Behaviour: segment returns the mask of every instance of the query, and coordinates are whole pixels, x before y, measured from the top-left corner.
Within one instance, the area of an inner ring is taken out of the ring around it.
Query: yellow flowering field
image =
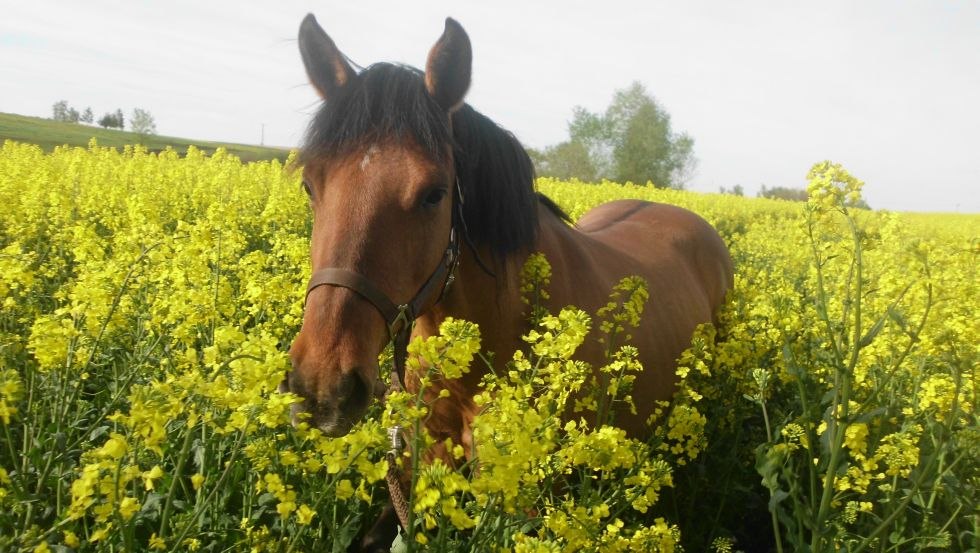
[[[629,439],[616,426],[610,405],[628,405],[637,352],[621,338],[656,299],[639,279],[624,278],[600,313],[586,313],[571,306],[550,314],[533,301],[548,291],[548,260],[533,255],[523,273],[533,327],[521,352],[495,352],[512,360],[507,371],[485,377],[473,431],[479,456],[465,461],[457,444],[445,444],[460,455],[457,467],[398,459],[412,473],[410,530],[398,539],[400,550],[553,551],[976,551],[980,534],[980,429],[977,411],[979,215],[897,215],[852,209],[862,184],[839,166],[824,161],[810,170],[810,200],[806,204],[662,190],[607,182],[596,184],[539,179],[537,186],[576,218],[601,202],[628,197],[679,204],[700,214],[720,229],[736,261],[736,287],[717,327],[703,326],[680,361],[681,386],[673,403],[661,405],[647,441]],[[310,215],[296,174],[275,161],[244,164],[224,151],[150,154],[140,149],[63,148],[46,155],[36,146],[6,142],[0,155],[0,551],[343,551],[369,528],[386,501],[386,427],[395,422],[410,429],[416,451],[434,445],[421,428],[430,408],[423,396],[395,395],[344,438],[331,439],[287,419],[292,397],[275,391],[289,363],[285,352],[300,323],[308,263]],[[427,381],[459,375],[482,361],[478,326],[448,319],[435,337],[410,344],[410,365]],[[595,327],[610,350],[605,366],[592,368],[575,358],[575,351]]]

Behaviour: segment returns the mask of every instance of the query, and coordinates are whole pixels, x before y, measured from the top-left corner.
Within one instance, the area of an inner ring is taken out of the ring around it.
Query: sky
[[[457,18],[469,34],[474,50],[473,79],[467,102],[515,134],[525,145],[540,148],[565,140],[574,106],[602,112],[617,91],[639,80],[671,116],[673,130],[693,136],[698,167],[686,187],[709,193],[740,184],[749,196],[763,186],[805,187],[808,168],[826,158],[840,163],[865,183],[864,195],[873,209],[980,213],[980,1],[686,1],[405,1],[345,0],[250,2],[226,0],[35,1],[0,0],[0,112],[50,117],[52,104],[63,99],[80,111],[90,106],[97,116],[120,108],[128,116],[136,106],[153,114],[159,134],[197,139],[296,147],[320,99],[307,81],[295,38],[302,18],[311,11],[345,54],[363,67],[377,61],[397,61],[423,68],[427,52],[441,34],[446,16]]]

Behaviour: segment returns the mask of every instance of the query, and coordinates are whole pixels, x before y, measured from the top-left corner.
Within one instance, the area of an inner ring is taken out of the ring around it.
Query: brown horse
[[[308,77],[325,102],[311,122],[301,156],[305,187],[314,216],[310,253],[314,275],[308,293],[303,325],[291,348],[292,370],[283,386],[305,399],[296,410],[309,412],[311,423],[328,435],[344,435],[383,391],[377,356],[393,336],[432,335],[447,315],[479,323],[485,350],[496,352],[500,364],[521,346],[528,324],[519,289],[520,270],[530,252],[543,252],[553,268],[550,308],[573,304],[591,312],[605,304],[612,287],[625,276],[638,275],[648,280],[650,300],[633,340],[645,368],[633,385],[637,414],[622,413],[616,421],[633,436],[642,436],[655,401],[669,399],[675,389],[675,360],[688,345],[696,325],[710,321],[734,281],[729,253],[715,229],[695,214],[674,206],[637,201],[615,201],[592,210],[573,227],[551,201],[535,192],[532,162],[515,137],[463,102],[471,77],[471,46],[465,31],[453,19],[447,19],[444,33],[430,51],[425,71],[380,62],[357,73],[310,14],[300,27],[299,44]],[[450,396],[435,403],[428,428],[439,444],[447,437],[470,448],[470,423],[478,410],[472,400],[483,372],[475,370],[462,378],[439,384],[451,389]],[[597,366],[604,360],[597,340],[587,340],[579,355]],[[416,384],[410,374],[406,384],[410,392]]]

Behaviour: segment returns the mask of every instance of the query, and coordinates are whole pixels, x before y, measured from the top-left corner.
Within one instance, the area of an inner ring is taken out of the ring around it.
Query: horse
[[[616,423],[636,438],[650,434],[647,421],[657,401],[670,399],[676,386],[676,359],[689,345],[696,326],[713,320],[733,283],[733,265],[725,243],[713,227],[695,213],[670,205],[633,200],[612,201],[590,211],[573,224],[554,202],[535,191],[534,165],[516,137],[463,101],[471,83],[472,47],[462,25],[447,17],[444,31],[429,53],[424,71],[400,64],[377,63],[357,71],[310,13],[299,27],[299,49],[310,82],[323,101],[310,124],[298,159],[313,216],[310,259],[313,271],[301,327],[289,351],[291,366],[281,388],[302,398],[293,411],[328,436],[344,435],[386,391],[377,357],[391,340],[396,342],[396,366],[410,336],[433,336],[446,316],[478,323],[484,350],[498,353],[494,363],[502,365],[530,328],[520,290],[520,270],[531,253],[542,252],[552,267],[549,308],[574,305],[593,313],[608,301],[609,292],[623,277],[637,275],[647,280],[650,302],[632,336],[645,369],[636,377],[632,393],[637,411],[618,413]],[[472,400],[487,369],[475,368],[460,378],[435,383],[434,396],[445,387],[451,394],[434,403],[426,428],[440,445],[448,438],[472,451],[470,424],[479,409]],[[603,346],[590,338],[577,354],[597,367],[603,363]],[[408,374],[404,384],[409,392],[418,391],[418,379]],[[453,462],[446,451],[431,453]]]

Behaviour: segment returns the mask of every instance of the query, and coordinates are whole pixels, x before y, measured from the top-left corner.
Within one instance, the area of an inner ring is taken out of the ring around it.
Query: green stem
[[[216,315],[211,320],[210,338],[211,337],[210,343],[214,345],[214,339],[217,322],[217,315],[220,313],[218,308],[220,281],[221,273],[220,269],[221,255],[221,243],[222,235],[221,230],[219,227],[217,237],[215,267],[214,271],[215,277],[212,312]]]
[[[759,390],[759,403],[764,418],[764,422],[767,436],[767,442],[771,444],[773,441],[772,432],[765,402],[765,391],[764,387]],[[780,527],[775,508],[769,508],[770,513],[774,537],[778,553],[783,553],[781,538]],[[771,499],[773,496],[773,492],[770,488],[769,493]]]
[[[76,394],[72,394],[72,399],[64,401],[65,405],[65,412],[61,414],[61,409],[62,401],[65,400],[65,394],[61,393],[67,388],[61,385],[61,380],[67,380],[67,372],[70,367],[76,341],[74,338],[69,341],[69,346],[67,350],[65,364],[63,368],[64,374],[59,373],[56,377],[58,381],[58,386],[59,392],[55,400],[52,411],[56,414],[54,418],[55,427],[55,432],[58,433],[62,431],[61,423],[66,419],[68,411],[68,406],[74,403]],[[60,450],[58,453],[52,452],[45,456],[45,463],[36,481],[34,495],[40,495],[46,480],[56,461],[60,461],[63,454]],[[79,390],[82,384],[80,378],[76,384],[75,393]],[[39,427],[43,428],[48,425],[42,423]],[[43,443],[45,440],[34,440],[39,443]]]
[[[9,425],[3,423],[4,432],[6,439],[5,441],[7,445],[10,457],[11,464],[18,458],[14,448],[12,436],[10,432]]]
[[[81,367],[80,372],[85,372],[90,366],[92,362],[111,319],[119,305],[123,295],[135,270],[151,251],[162,244],[164,242],[159,242],[151,246],[146,247],[131,265],[113,300],[113,302],[102,324],[85,364]]]
[[[818,476],[817,469],[812,460],[817,458],[814,447],[818,439],[812,425],[806,424],[805,431],[807,434],[806,447],[808,456],[805,465],[807,466],[811,503],[817,496]],[[798,391],[804,416],[808,418],[811,408],[809,404],[807,391],[802,378],[796,378]],[[787,348],[790,353],[792,362],[799,368],[799,366],[791,349]],[[804,543],[801,539],[798,543]]]
[[[179,454],[178,463],[172,478],[162,512],[160,527],[158,535],[161,539],[165,538],[166,534],[167,525],[174,496],[180,481],[189,452],[191,440],[193,434],[192,429],[188,427]]]
[[[912,487],[897,508],[884,519],[879,524],[869,535],[864,538],[857,548],[851,551],[851,553],[859,553],[874,543],[875,539],[885,532],[893,521],[906,511],[905,510],[923,484],[929,472],[928,468],[936,461],[938,455],[938,451],[933,453],[925,465],[919,476],[913,483]],[[945,473],[951,471],[967,453],[963,452],[945,469]],[[938,475],[940,478],[943,474]]]
[[[828,300],[824,283],[823,272],[823,260],[819,252],[816,247],[816,238],[813,233],[813,222],[810,218],[808,221],[808,235],[812,254],[816,262],[817,289],[818,299],[816,306],[819,315],[827,330],[827,337],[830,341],[835,359],[839,364],[843,364],[843,356],[838,345],[833,328],[827,309]]]
[[[225,464],[225,468],[221,475],[203,502],[205,506],[209,504],[220,489],[233,468],[246,434],[244,428],[240,433],[233,447],[232,455]],[[173,543],[175,547],[182,542],[192,527],[203,512],[204,508],[196,508],[188,520],[184,525],[179,535]],[[162,525],[160,536],[163,537],[162,530]],[[189,437],[192,432],[188,432]],[[170,498],[168,496],[168,504]],[[174,490],[172,485],[171,490]]]
[[[840,385],[835,390],[827,431],[830,432],[831,453],[824,479],[821,501],[814,522],[812,544],[811,550],[815,553],[823,550],[823,536],[820,531],[827,526],[826,522],[829,516],[834,492],[838,466],[842,462],[845,451],[843,446],[849,417],[849,406],[854,370],[859,359],[861,334],[862,300],[863,286],[862,281],[863,271],[862,252],[859,233],[853,220],[845,213],[845,217],[850,226],[854,243],[855,263],[853,329],[850,357],[846,366],[838,363],[835,373],[835,381]],[[825,291],[821,288],[822,296]]]

